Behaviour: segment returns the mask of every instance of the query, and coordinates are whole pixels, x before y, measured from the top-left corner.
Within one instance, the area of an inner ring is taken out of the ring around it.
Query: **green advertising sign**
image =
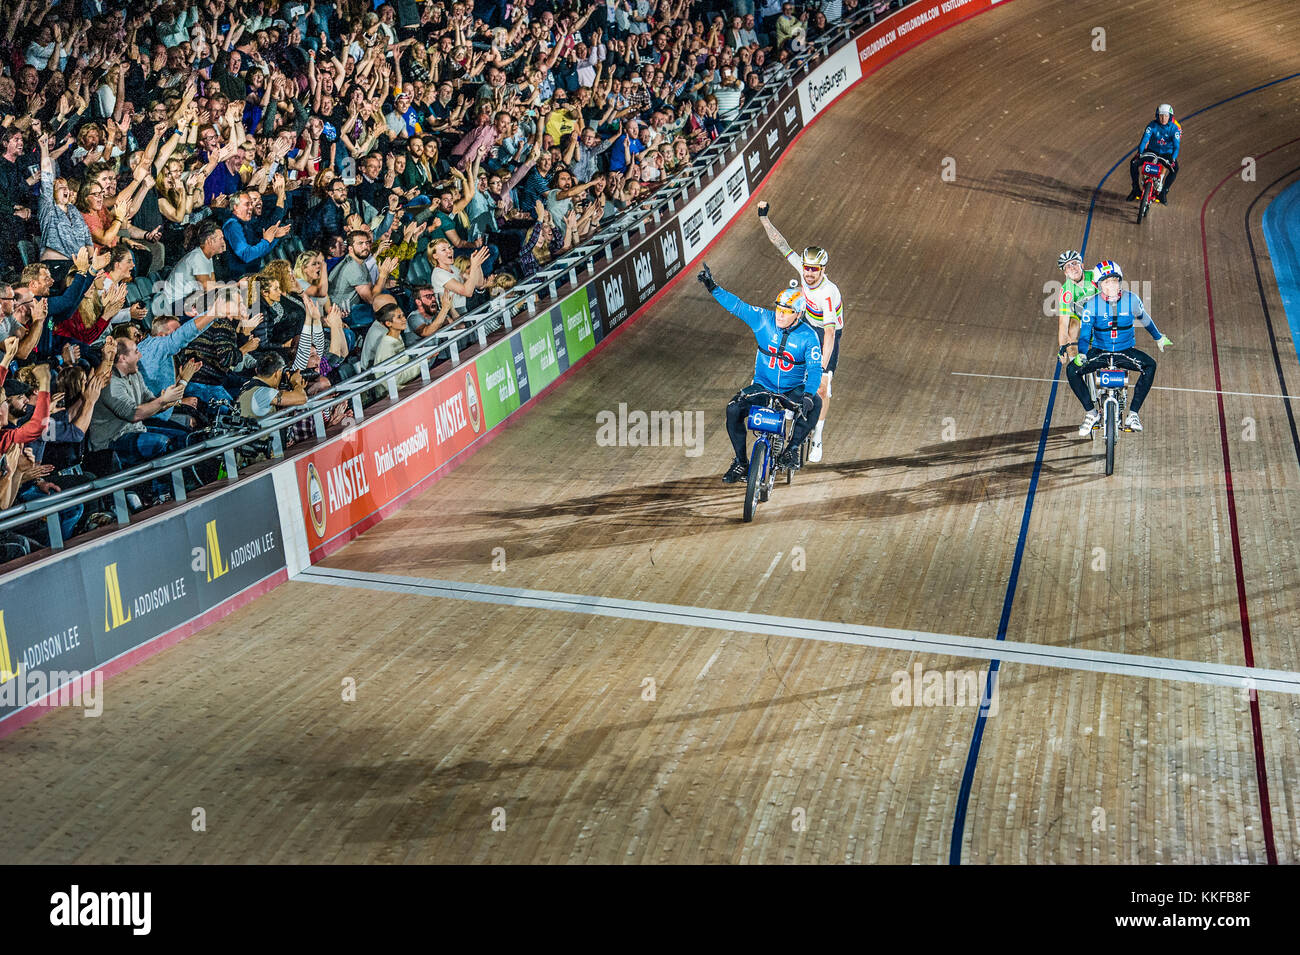
[[[488,429],[493,428],[521,406],[518,387],[513,367],[513,356],[509,339],[504,339],[476,359],[477,370],[481,387],[485,421]]]
[[[563,319],[568,353],[568,362],[571,367],[594,347],[595,341],[592,325],[591,311],[589,306],[587,289],[585,286],[560,304]]]
[[[520,337],[523,348],[531,396],[535,397],[538,393],[557,378],[559,374],[559,365],[549,313],[522,327]]]

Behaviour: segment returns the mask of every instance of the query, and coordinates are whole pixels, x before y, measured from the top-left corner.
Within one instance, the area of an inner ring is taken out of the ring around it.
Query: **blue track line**
[[[1005,641],[1015,595],[1035,497],[1059,383],[1061,364],[1055,361],[1052,383],[1024,508],[1015,554],[1005,596],[996,639]],[[977,717],[961,781],[950,843],[949,864],[961,865],[961,853],[970,795],[991,699],[1000,666],[1000,660],[992,660],[986,677],[985,692]],[[1085,256],[1098,197],[1107,180],[1136,150],[1126,153],[1106,172],[1093,191],[1086,220],[1081,251]],[[1245,96],[1300,77],[1297,72],[1237,93],[1186,115],[1183,119],[1189,119]],[[1300,355],[1300,339],[1296,347]],[[1293,339],[1296,330],[1293,324]]]
[[[1288,187],[1268,204],[1263,215],[1262,226],[1276,281],[1298,359],[1300,359],[1300,181]]]

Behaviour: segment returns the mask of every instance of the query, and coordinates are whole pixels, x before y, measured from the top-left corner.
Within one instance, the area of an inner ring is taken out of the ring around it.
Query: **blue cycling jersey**
[[[713,297],[728,311],[745,322],[753,331],[758,345],[753,382],[767,390],[784,393],[801,388],[808,393],[816,392],[822,373],[822,358],[820,341],[814,329],[802,320],[787,329],[778,328],[773,310],[751,306],[719,286],[712,290]]]
[[[1106,301],[1100,293],[1087,299],[1079,311],[1081,325],[1078,342],[1079,355],[1087,355],[1092,347],[1105,352],[1122,351],[1135,346],[1134,322],[1144,325],[1155,340],[1161,339],[1162,335],[1138,297],[1129,291],[1122,291],[1118,300],[1111,302]]]
[[[1158,119],[1149,123],[1145,129],[1141,142],[1138,148],[1138,153],[1150,151],[1171,160],[1177,160],[1181,141],[1181,125],[1171,117],[1170,121],[1162,126]]]

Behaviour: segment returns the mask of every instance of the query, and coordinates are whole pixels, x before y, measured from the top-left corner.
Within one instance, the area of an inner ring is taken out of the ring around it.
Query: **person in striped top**
[[[828,256],[825,250],[819,247],[806,247],[802,253],[795,252],[768,218],[769,203],[762,201],[757,204],[757,211],[768,238],[787,261],[800,273],[806,318],[818,333],[822,343],[823,374],[818,391],[822,404],[821,413],[813,436],[809,459],[812,463],[820,462],[823,454],[822,433],[828,410],[833,375],[837,369],[843,326],[842,297],[838,286],[825,275]],[[832,332],[834,336],[833,344],[828,343],[828,337]]]
[[[726,66],[721,69],[721,82],[714,88],[713,92],[718,104],[718,118],[725,123],[730,122],[739,114],[744,88],[743,84],[731,66]]]

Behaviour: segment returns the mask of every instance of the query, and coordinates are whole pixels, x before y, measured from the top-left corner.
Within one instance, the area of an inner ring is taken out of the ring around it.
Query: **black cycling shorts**
[[[824,363],[824,372],[836,372],[840,348],[840,343],[842,335],[842,328],[837,328],[832,352],[829,363]],[[815,326],[823,352],[825,351],[824,332],[825,326],[820,325]]]

